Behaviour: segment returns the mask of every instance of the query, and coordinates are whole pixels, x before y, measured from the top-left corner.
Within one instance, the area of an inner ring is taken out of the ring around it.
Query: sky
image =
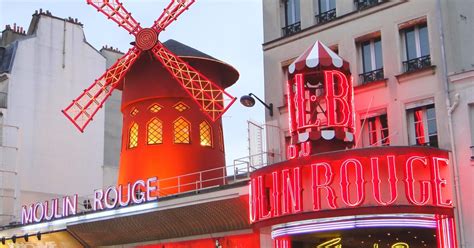
[[[235,67],[240,72],[240,77],[236,84],[226,90],[236,98],[252,92],[263,99],[264,95],[262,42],[263,43],[262,5],[261,0],[196,0],[196,2],[161,34],[159,39],[163,42],[169,39],[174,39],[223,61]],[[39,9],[48,10],[55,16],[63,18],[71,17],[76,18],[84,25],[84,30],[87,41],[99,50],[104,45],[116,47],[125,52],[129,49],[133,37],[115,23],[96,11],[93,7],[86,4],[86,0],[0,0],[0,30],[4,29],[5,25],[16,23],[27,30],[30,23],[32,14]],[[223,116],[226,154],[226,159],[228,166],[237,158],[248,156],[248,149],[247,120],[253,120],[260,123],[264,123],[264,107],[257,102],[253,108],[244,107],[237,100]],[[142,27],[149,27],[171,0],[122,0],[123,4],[132,14]]]

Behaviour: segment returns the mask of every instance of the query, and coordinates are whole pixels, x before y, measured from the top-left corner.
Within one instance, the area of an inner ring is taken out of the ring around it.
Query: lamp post
[[[273,116],[273,103],[267,104],[254,94],[252,93],[247,94],[249,95],[243,95],[240,99],[241,104],[247,107],[251,107],[255,105],[255,98],[269,110],[269,115],[272,116]]]

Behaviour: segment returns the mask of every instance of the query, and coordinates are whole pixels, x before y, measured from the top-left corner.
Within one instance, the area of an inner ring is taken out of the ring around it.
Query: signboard
[[[136,182],[125,185],[111,186],[106,189],[95,189],[93,201],[86,200],[92,211],[104,210],[127,206],[131,204],[139,204],[156,200],[158,199],[158,187],[156,186],[157,180],[156,176],[145,180],[137,180]],[[27,224],[36,223],[72,216],[78,214],[78,195],[76,194],[72,196],[66,196],[62,198],[53,199],[49,201],[39,202],[29,205],[22,206],[21,215],[21,224]]]
[[[257,170],[251,175],[249,204],[250,214],[250,221],[253,223],[274,218],[283,217],[295,214],[367,207],[386,207],[395,206],[452,208],[451,188],[448,153],[442,150],[425,147],[382,147],[325,153],[304,158],[291,160]]]

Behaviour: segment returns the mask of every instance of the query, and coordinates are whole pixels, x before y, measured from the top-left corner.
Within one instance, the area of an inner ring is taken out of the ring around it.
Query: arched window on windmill
[[[200,142],[201,146],[212,147],[212,129],[210,125],[205,121],[204,121],[199,124],[200,133]]]
[[[137,123],[132,123],[132,124],[129,130],[129,137],[128,148],[134,148],[138,146],[138,133],[139,127]]]
[[[163,142],[163,126],[162,121],[157,118],[154,118],[148,122],[147,127],[147,144],[150,145],[162,144]]]
[[[190,128],[190,124],[185,118],[181,117],[180,117],[173,122],[174,144],[190,144],[190,132],[191,132]]]

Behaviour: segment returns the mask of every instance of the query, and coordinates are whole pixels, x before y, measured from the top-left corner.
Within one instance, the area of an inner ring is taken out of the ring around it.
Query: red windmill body
[[[175,41],[166,41],[166,46],[158,40],[158,35],[194,2],[194,0],[172,0],[163,13],[154,23],[151,28],[142,28],[118,0],[101,0],[97,1],[87,0],[89,4],[135,36],[134,46],[66,108],[62,111],[82,133],[115,88],[123,91],[121,108],[123,115],[122,148],[118,184],[125,184],[138,180],[156,176],[160,179],[170,178],[204,170],[211,170],[207,175],[196,175],[202,179],[213,178],[226,172],[213,169],[224,165],[224,158],[221,116],[236,99],[222,89],[237,81],[238,73],[231,66],[205,55],[187,54],[190,50],[198,52]],[[189,51],[177,54],[171,50],[179,51],[180,49]],[[179,189],[170,189],[168,193],[175,193]],[[196,181],[196,178],[189,177],[185,180]],[[153,56],[143,56],[149,53]],[[166,184],[159,187],[165,188]]]

